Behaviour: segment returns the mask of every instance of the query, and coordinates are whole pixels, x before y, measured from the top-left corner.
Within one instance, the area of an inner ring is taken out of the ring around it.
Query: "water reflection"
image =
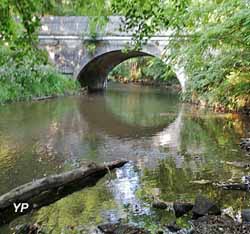
[[[119,138],[137,139],[141,137],[150,137],[160,131],[169,124],[174,121],[177,115],[180,105],[178,101],[178,94],[163,92],[161,96],[157,90],[151,89],[147,90],[141,89],[137,86],[122,87],[118,86],[119,90],[116,86],[107,92],[105,96],[90,96],[82,100],[79,104],[79,110],[85,122],[87,121],[90,131],[95,132],[103,133],[108,136]],[[168,104],[166,106],[166,100],[168,100]]]
[[[137,169],[135,165],[132,163],[128,163],[122,168],[116,170],[116,178],[112,180],[109,184],[109,188],[113,195],[113,199],[115,200],[117,204],[126,208],[136,215],[149,215],[150,213],[150,209],[147,204],[142,201],[138,198],[136,194],[139,188],[140,184],[140,173]],[[115,217],[120,217],[121,219],[121,214],[120,214]],[[127,217],[124,213],[123,217]],[[117,219],[115,220],[110,220],[113,221],[117,221]]]
[[[182,126],[183,108],[184,108],[183,105],[179,112],[177,117],[170,125],[165,128],[160,132],[156,134],[153,138],[153,144],[157,146],[161,146],[170,148],[175,149],[178,151],[180,150],[181,140],[181,132]]]
[[[244,193],[224,191],[215,188],[210,184],[204,186],[194,182],[202,180],[213,181],[240,180],[242,176],[249,173],[248,169],[238,168],[227,162],[247,162],[248,158],[240,149],[238,145],[240,137],[249,137],[249,120],[244,120],[240,116],[216,114],[198,110],[186,104],[181,105],[176,94],[152,88],[142,88],[134,86],[114,86],[104,95],[80,97],[70,97],[28,104],[23,103],[1,106],[0,111],[0,193],[6,192],[12,188],[24,183],[43,176],[78,167],[91,161],[99,163],[124,158],[134,162],[117,171],[112,178],[104,178],[96,187],[78,192],[61,200],[50,206],[42,209],[32,216],[24,219],[47,223],[52,233],[59,233],[67,227],[82,228],[93,226],[102,222],[120,219],[146,226],[155,223],[163,223],[171,220],[171,214],[167,212],[160,213],[151,209],[149,200],[154,196],[169,201],[173,201],[177,199],[192,200],[198,192],[219,200],[223,206],[231,206],[236,209],[248,206],[249,195]],[[0,232],[9,233],[7,231],[0,228]]]

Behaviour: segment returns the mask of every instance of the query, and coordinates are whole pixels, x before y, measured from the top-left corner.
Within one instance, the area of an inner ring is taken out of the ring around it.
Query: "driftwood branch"
[[[68,172],[39,179],[33,182],[28,183],[16,188],[5,194],[0,197],[0,225],[2,225],[10,222],[17,217],[50,204],[74,192],[90,186],[94,186],[98,180],[107,174],[110,170],[121,167],[127,162],[125,161],[113,161],[113,162],[100,166],[93,165],[86,168],[81,168]],[[15,212],[14,202],[15,204],[24,203],[28,203],[30,207],[21,212]]]

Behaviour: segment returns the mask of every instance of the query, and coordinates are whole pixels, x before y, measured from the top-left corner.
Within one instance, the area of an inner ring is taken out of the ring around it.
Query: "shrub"
[[[13,101],[30,100],[35,97],[48,96],[53,96],[67,94],[73,94],[78,90],[79,86],[76,81],[70,79],[65,76],[60,74],[53,68],[48,64],[43,64],[46,63],[46,58],[41,50],[40,52],[35,54],[29,50],[25,53],[22,51],[15,50],[13,51],[5,47],[0,47],[0,103],[12,102]]]

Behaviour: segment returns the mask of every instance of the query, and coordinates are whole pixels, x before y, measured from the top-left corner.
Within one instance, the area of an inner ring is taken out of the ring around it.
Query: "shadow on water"
[[[99,182],[96,187],[77,192],[49,206],[45,207],[33,214],[14,221],[11,227],[23,222],[36,222],[43,223],[48,233],[58,234],[62,232],[73,233],[80,230],[84,233],[88,233],[90,229],[103,222],[120,220],[144,226],[151,230],[157,225],[169,222],[173,219],[173,213],[165,211],[158,211],[151,208],[150,203],[153,197],[161,198],[167,201],[184,200],[192,201],[198,192],[218,201],[224,207],[232,206],[235,210],[248,206],[248,193],[223,191],[212,186],[211,182],[226,181],[239,181],[243,175],[248,174],[248,168],[243,169],[233,166],[230,162],[247,162],[248,158],[240,149],[238,145],[240,137],[248,136],[250,128],[247,121],[243,120],[240,116],[216,114],[200,110],[188,105],[179,103],[178,95],[149,87],[127,86],[114,85],[103,95],[92,95],[84,97],[70,97],[34,103],[21,103],[3,106],[0,110],[0,193],[4,193],[17,186],[37,178],[78,167],[92,161],[99,163],[122,158],[132,160],[129,164]],[[10,233],[8,226],[0,228],[1,233]],[[206,185],[200,184],[202,180]]]

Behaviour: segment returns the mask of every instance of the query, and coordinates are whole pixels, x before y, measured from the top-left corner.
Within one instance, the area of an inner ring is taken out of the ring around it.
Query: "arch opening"
[[[80,83],[82,87],[87,87],[90,92],[102,91],[106,88],[108,75],[116,66],[129,59],[139,57],[146,57],[144,56],[160,58],[159,57],[159,56],[149,53],[141,51],[132,51],[124,52],[121,50],[113,50],[115,51],[111,51],[104,53],[103,53],[97,56],[93,56],[92,58],[89,58],[89,62],[84,63],[82,67],[82,68],[77,76],[77,78]],[[182,83],[179,80],[180,84]],[[178,78],[177,74],[176,77]]]
[[[173,90],[180,91],[180,83],[176,75],[171,66],[164,62],[160,59],[156,57],[148,56],[141,57],[131,58],[114,67],[108,75],[108,81],[112,81],[120,83],[135,83],[148,86],[158,86],[171,88]]]

